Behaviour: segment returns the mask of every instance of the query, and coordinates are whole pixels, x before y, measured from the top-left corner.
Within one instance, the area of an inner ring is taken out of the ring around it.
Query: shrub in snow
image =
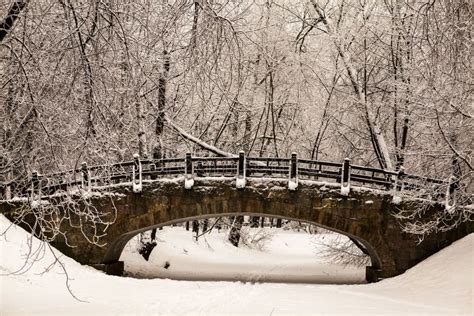
[[[363,253],[361,249],[359,249],[355,243],[351,241],[348,237],[340,234],[331,232],[332,233],[327,233],[325,237],[316,239],[314,242],[318,249],[322,249],[320,256],[324,258],[329,262],[331,262],[348,265],[353,265],[360,266],[369,265],[371,261],[369,256]]]
[[[147,231],[139,234],[139,240],[137,246],[137,250],[140,255],[142,255],[145,260],[148,261],[151,254],[153,250],[156,246],[157,245],[156,238],[156,230],[150,230],[152,231]]]
[[[241,227],[241,243],[249,248],[253,249],[264,250],[266,246],[271,240],[274,234],[273,232],[268,229],[264,228],[252,228],[248,226]]]

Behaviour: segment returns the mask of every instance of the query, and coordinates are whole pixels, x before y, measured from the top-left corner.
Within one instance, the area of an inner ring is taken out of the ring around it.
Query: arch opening
[[[195,221],[202,221],[206,219],[236,217],[241,216],[245,216],[246,218],[243,224],[244,228],[248,228],[251,224],[248,219],[255,218],[266,218],[268,219],[264,226],[267,231],[277,231],[283,232],[283,229],[288,229],[291,224],[281,228],[271,227],[270,220],[275,223],[279,220],[284,223],[300,223],[300,230],[302,226],[313,227],[317,234],[301,233],[299,237],[297,233],[291,236],[288,247],[298,248],[300,245],[290,244],[298,239],[301,244],[303,234],[306,234],[308,240],[309,235],[313,244],[318,237],[325,236],[330,232],[341,240],[357,246],[360,247],[370,260],[372,267],[380,267],[380,260],[374,249],[364,240],[357,236],[351,235],[333,228],[327,227],[318,223],[302,220],[295,218],[257,213],[224,213],[222,214],[214,214],[191,217],[182,218],[149,226],[123,234],[110,245],[105,257],[103,261],[112,263],[121,260],[127,261],[127,258],[120,258],[127,243],[132,243],[138,239],[132,238],[142,233],[151,230],[155,228],[164,230],[159,230],[157,235],[160,239],[165,238],[167,243],[172,243],[176,242],[176,247],[181,247],[181,251],[185,253],[193,249],[200,255],[206,255],[206,251],[202,252],[198,246],[190,244],[192,238],[192,226],[190,225],[189,232],[186,232],[184,223]],[[160,276],[169,278],[193,280],[223,280],[246,281],[302,282],[317,283],[359,283],[361,282],[351,280],[347,281],[347,275],[350,269],[346,268],[346,279],[342,280],[337,278],[330,281],[327,279],[318,279],[318,268],[324,270],[325,268],[327,273],[328,266],[332,266],[332,270],[336,270],[341,264],[341,262],[326,262],[326,267],[317,266],[318,263],[314,253],[317,249],[321,250],[321,243],[318,247],[314,244],[313,253],[308,253],[306,260],[301,253],[292,253],[286,258],[283,256],[278,257],[273,250],[267,256],[266,260],[277,260],[297,262],[297,257],[301,259],[301,265],[295,265],[295,270],[302,267],[300,266],[306,264],[311,256],[314,260],[315,266],[311,268],[307,267],[302,270],[307,271],[308,275],[300,275],[292,280],[282,277],[275,276],[274,274],[269,277],[248,273],[244,268],[238,271],[240,278],[229,277],[229,275],[222,277],[223,273],[215,273],[214,278],[205,272],[198,276],[187,273],[179,274],[169,273],[177,266],[172,262],[166,259],[166,250],[160,249],[159,245],[153,252],[157,255],[152,256],[152,263],[157,263],[162,272]],[[208,238],[207,244],[214,243],[208,247],[221,247],[222,242],[218,244],[217,239],[221,241],[225,238],[221,233]],[[272,243],[281,243],[284,238],[288,238],[288,233],[277,235]],[[154,275],[139,273],[134,275],[132,270],[132,276],[151,278]],[[192,253],[187,253],[188,263],[195,266],[193,260]],[[227,243],[227,248],[220,249],[231,256],[233,251],[229,252],[230,243]],[[261,256],[256,252],[257,256],[246,258],[250,260],[260,260]],[[177,243],[182,242],[183,235],[187,236],[185,247]],[[206,268],[208,270],[216,266],[215,261]],[[162,269],[167,265],[171,264],[172,268],[165,270]],[[235,264],[226,259],[225,261],[235,268]],[[288,271],[281,271],[288,276]],[[130,250],[131,245],[129,244],[127,249]],[[366,278],[365,269],[363,278]],[[181,255],[174,253],[175,257]],[[279,270],[273,266],[274,271]],[[174,230],[170,227],[174,225]],[[293,254],[296,258],[291,258]],[[143,263],[147,262],[143,258]],[[224,267],[224,271],[229,268]],[[305,249],[308,250],[308,244]],[[330,258],[326,255],[326,259]],[[286,251],[283,248],[282,252]],[[241,260],[238,257],[237,261]]]

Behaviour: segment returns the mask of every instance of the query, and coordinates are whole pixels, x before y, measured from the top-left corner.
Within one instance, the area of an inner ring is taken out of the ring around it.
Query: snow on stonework
[[[400,196],[394,195],[392,199],[392,203],[396,205],[398,205],[402,202],[402,198]]]
[[[341,185],[341,195],[347,196],[348,194],[349,196],[350,190],[350,186],[348,185]]]
[[[192,178],[186,178],[185,181],[185,188],[187,189],[191,189],[194,185],[194,179]]]
[[[2,232],[10,227],[0,240],[0,315],[117,315],[192,314],[211,315],[234,314],[283,315],[332,315],[472,315],[474,311],[472,302],[473,280],[474,234],[468,235],[399,276],[373,284],[344,285],[290,284],[281,283],[176,281],[167,279],[141,279],[109,276],[90,267],[82,265],[56,251],[68,274],[70,289],[82,302],[73,298],[66,288],[66,277],[60,265],[51,266],[55,259],[48,248],[41,248],[41,243],[34,238],[31,244],[33,252],[29,252],[28,234],[22,229],[12,225],[4,216],[0,214],[0,228]],[[180,247],[167,237],[180,237],[177,229],[165,229],[157,245],[172,256],[167,270],[173,270],[179,265],[188,265],[190,269],[205,269],[207,263],[199,253],[223,253],[222,260],[231,253],[233,247],[226,243],[217,243],[211,239],[207,240],[212,250],[205,250],[206,242],[201,239],[195,244],[192,240]],[[301,244],[300,235],[289,233],[287,237],[275,237],[274,246],[269,246],[268,253],[279,252],[292,260],[293,264],[300,262],[300,266],[294,266],[292,270],[309,269],[312,261],[301,258],[301,249],[292,245]],[[257,269],[264,261],[265,256],[247,248],[239,249],[239,262],[247,267],[241,273]],[[24,264],[27,253],[40,261],[16,273]],[[152,256],[156,263],[164,263],[170,259],[153,252]],[[265,263],[278,268],[280,263],[270,256],[273,261]],[[214,263],[208,274],[216,267]],[[282,266],[290,262],[285,260]],[[181,259],[177,261],[178,252]]]
[[[133,192],[137,193],[142,192],[143,188],[143,187],[142,183],[133,183]]]
[[[246,179],[244,178],[239,178],[239,176],[236,180],[236,188],[243,189],[241,188],[245,188],[246,183]]]
[[[294,191],[296,190],[298,186],[298,182],[294,180],[290,180],[288,183],[288,188],[290,191]]]

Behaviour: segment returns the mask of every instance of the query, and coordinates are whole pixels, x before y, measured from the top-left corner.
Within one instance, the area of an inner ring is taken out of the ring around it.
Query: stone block
[[[104,272],[109,275],[122,276],[124,271],[124,262],[122,261],[117,261],[117,262],[105,264],[89,264],[93,267]]]
[[[367,266],[366,269],[366,281],[369,283],[373,283],[379,281],[380,274],[382,270],[371,266]]]

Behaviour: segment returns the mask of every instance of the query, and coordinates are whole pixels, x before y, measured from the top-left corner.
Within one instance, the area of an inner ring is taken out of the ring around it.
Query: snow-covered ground
[[[70,279],[70,288],[76,296],[87,302],[81,302],[73,298],[66,289],[64,272],[59,265],[50,266],[55,259],[51,252],[41,253],[41,260],[23,273],[11,274],[22,266],[28,252],[27,235],[21,228],[12,228],[0,242],[0,299],[0,315],[111,315],[196,314],[263,314],[267,315],[286,314],[344,314],[348,315],[387,314],[407,315],[434,314],[452,315],[457,314],[473,315],[473,251],[474,233],[468,236],[428,259],[400,276],[374,284],[352,285],[330,285],[263,283],[180,281],[164,279],[142,279],[108,276],[92,268],[81,265],[67,257],[61,258]],[[0,230],[4,230],[10,223],[0,214]],[[170,259],[179,268],[179,259],[175,256]],[[188,248],[195,256],[204,251]],[[34,240],[32,249],[37,249],[40,243]],[[161,260],[157,251],[153,260]],[[192,266],[198,266],[193,262],[187,262]],[[269,248],[268,253],[276,254]]]
[[[226,231],[218,231],[214,229],[211,233],[201,236],[198,242],[194,241],[192,233],[181,227],[166,227],[158,233],[158,241],[147,263],[137,251],[137,239],[133,239],[127,244],[120,259],[125,262],[125,268],[128,275],[141,278],[165,278],[191,280],[218,280],[254,282],[331,283],[365,283],[365,266],[350,266],[328,262],[321,256],[323,248],[322,244],[342,235],[336,234],[325,234],[311,235],[304,232],[285,231],[281,229],[259,228],[253,229],[243,228],[256,236],[262,236],[261,232],[270,239],[263,244],[264,248],[260,250],[243,246],[236,248],[226,241]]]

